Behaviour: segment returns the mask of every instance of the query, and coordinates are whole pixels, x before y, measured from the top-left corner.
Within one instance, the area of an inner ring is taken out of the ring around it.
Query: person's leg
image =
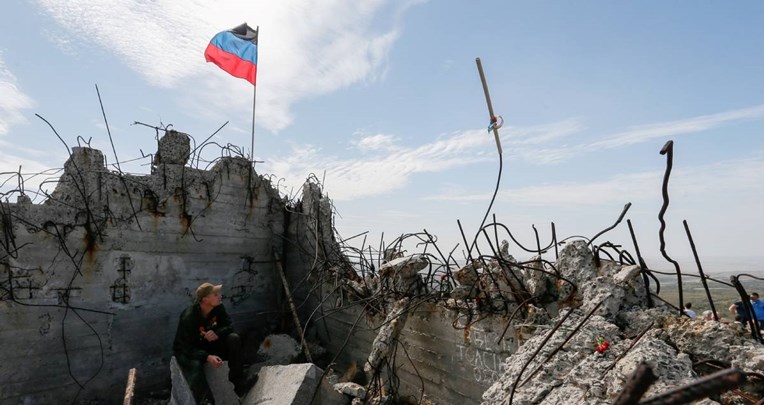
[[[236,383],[240,381],[243,377],[243,363],[241,345],[241,339],[239,335],[235,333],[231,333],[224,339],[220,339],[215,342],[211,352],[212,353],[219,356],[224,360],[228,361],[229,370],[229,380]]]
[[[230,371],[229,378],[232,381],[237,383],[243,379],[243,364],[241,338],[237,333],[230,333],[226,339],[226,353],[229,364]]]

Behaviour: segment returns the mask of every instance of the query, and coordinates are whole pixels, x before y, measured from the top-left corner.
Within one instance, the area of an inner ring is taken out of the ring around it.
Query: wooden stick
[[[129,371],[126,389],[124,398],[123,405],[132,405],[132,401],[134,396],[134,391],[136,379],[136,368],[131,368]]]
[[[495,117],[487,83],[485,77],[483,70],[482,65],[480,58],[476,58],[476,62],[482,84],[486,100],[490,118],[490,121],[493,125],[495,122]],[[502,149],[498,132],[496,126],[492,125],[493,132],[497,148],[499,154],[502,155]]]
[[[274,247],[273,252],[275,263],[281,277],[286,296],[287,296],[294,322],[298,333],[301,337],[301,344],[308,363],[313,363],[309,349],[305,340],[303,330],[301,326],[287,280],[281,264],[279,256],[275,248]]]

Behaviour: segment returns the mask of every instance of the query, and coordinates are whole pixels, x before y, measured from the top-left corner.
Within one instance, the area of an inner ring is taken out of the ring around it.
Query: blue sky
[[[212,140],[250,150],[252,86],[204,62],[203,51],[213,34],[244,22],[260,27],[255,154],[259,174],[275,174],[284,194],[294,195],[310,173],[323,180],[339,214],[335,225],[344,238],[368,230],[368,242],[376,246],[383,232],[388,243],[398,234],[426,230],[437,235],[445,251],[461,241],[457,220],[473,234],[488,205],[497,178],[498,160],[474,58],[482,58],[496,113],[502,115],[503,177],[492,213],[522,241],[533,245],[532,223],[547,240],[550,222],[555,222],[558,236],[592,235],[613,223],[626,203],[643,252],[652,268],[671,268],[659,258],[658,237],[662,177],[667,159],[658,152],[669,138],[676,142],[666,230],[668,255],[686,263],[692,258],[681,220],[688,220],[703,264],[721,270],[761,270],[763,248],[763,2],[597,1],[562,2],[374,0],[292,1],[267,2],[147,1],[9,0],[0,14],[0,170],[30,173],[63,166],[67,150],[35,113],[48,119],[71,147],[80,135],[114,162],[94,86],[99,86],[120,162],[155,151],[154,130],[130,124],[170,125],[201,142],[227,120],[229,124]],[[625,224],[600,239],[632,246]],[[121,164],[124,171],[147,173],[147,159]],[[39,177],[27,180],[28,194],[37,189]],[[208,159],[221,156],[209,147]]]

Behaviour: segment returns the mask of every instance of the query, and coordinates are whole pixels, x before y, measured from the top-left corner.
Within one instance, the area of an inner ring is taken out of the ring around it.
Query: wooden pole
[[[274,247],[273,252],[275,264],[282,280],[284,290],[288,300],[297,332],[301,337],[301,343],[306,359],[311,364],[312,360],[309,349],[305,340],[303,330],[299,319],[297,313],[287,279],[283,270],[278,253]]]
[[[476,58],[476,62],[483,88],[489,112],[490,121],[493,125],[496,121],[487,83],[485,77],[482,66],[480,58]],[[502,155],[502,149],[498,132],[496,126],[492,125],[493,132],[497,148],[499,154]]]
[[[136,379],[136,368],[131,368],[129,371],[127,383],[123,403],[123,405],[132,405],[134,395],[134,391]]]

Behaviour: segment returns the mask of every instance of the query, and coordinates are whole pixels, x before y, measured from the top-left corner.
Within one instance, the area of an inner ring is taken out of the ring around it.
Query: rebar
[[[729,368],[731,369],[722,370],[707,376],[698,379],[686,385],[672,389],[660,394],[640,402],[641,405],[674,405],[685,404],[693,401],[702,399],[710,395],[733,389],[746,382],[746,373],[736,368]]]
[[[672,167],[673,155],[673,141],[669,140],[663,147],[660,152],[661,155],[667,155],[666,166],[662,187],[663,204],[658,216],[659,220],[661,224],[659,232],[660,246],[660,251],[663,257],[674,265],[677,275],[679,304],[678,306],[681,317],[684,315],[683,287],[679,264],[667,255],[665,245],[664,233],[666,226],[664,215],[666,212],[669,204],[668,183]]]
[[[657,379],[657,377],[653,372],[652,368],[645,362],[641,362],[625,384],[624,387],[617,398],[613,403],[613,405],[631,405],[636,404],[650,387]]]

